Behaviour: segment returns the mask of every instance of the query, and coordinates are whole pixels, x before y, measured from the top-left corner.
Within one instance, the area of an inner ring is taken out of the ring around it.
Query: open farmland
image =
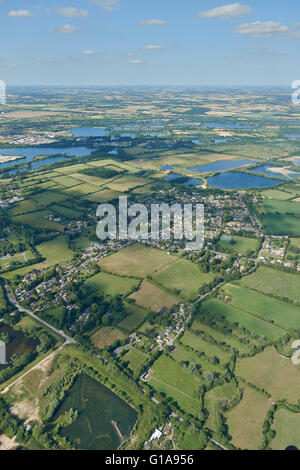
[[[115,295],[123,295],[125,296],[129,294],[135,289],[137,288],[140,282],[139,280],[117,276],[103,272],[100,272],[86,281],[86,285],[93,288],[98,294],[103,294],[112,296]]]
[[[287,447],[292,446],[296,447],[299,451],[300,447],[300,436],[299,432],[300,424],[300,413],[294,413],[285,409],[279,409],[276,413],[272,428],[276,433],[275,438],[271,442],[271,446],[272,450],[285,450]]]
[[[258,336],[262,336],[273,340],[278,338],[284,334],[284,331],[278,327],[259,318],[255,316],[228,303],[215,299],[211,299],[203,302],[203,308],[205,312],[212,312],[217,314],[229,321],[238,324]],[[200,322],[202,317],[199,317]]]
[[[170,308],[179,301],[175,296],[171,295],[145,279],[138,290],[129,296],[129,298],[134,300],[139,305],[143,307],[151,310],[155,312],[158,312],[165,308]]]
[[[167,255],[161,251],[138,244],[133,245],[105,258],[99,263],[101,267],[107,271],[118,274],[143,278],[162,267],[174,262],[178,259],[173,256]]]
[[[242,286],[260,292],[278,297],[287,298],[294,302],[300,302],[300,275],[297,275],[266,267],[260,266],[254,273],[249,276],[244,277],[239,283]]]
[[[243,397],[240,403],[230,411],[226,413],[227,423],[229,427],[229,433],[232,437],[232,444],[241,449],[258,450],[262,444],[263,440],[263,436],[262,432],[263,428],[263,423],[265,419],[267,412],[271,405],[270,401],[261,393],[246,386],[247,387],[243,387]]]
[[[269,322],[274,323],[284,329],[291,329],[300,331],[300,307],[270,297],[260,293],[254,292],[250,290],[233,285],[226,285],[224,289],[225,293],[230,297],[230,305],[247,312]]]
[[[210,274],[202,273],[196,265],[187,260],[180,259],[174,263],[159,270],[153,276],[153,280],[164,287],[178,295],[185,300],[190,301],[196,298],[198,293],[198,289],[206,283],[209,283],[214,277]]]
[[[280,355],[273,347],[269,347],[262,352],[251,358],[238,359],[236,367],[236,374],[257,387],[266,390],[271,396],[273,401],[286,399],[289,403],[293,404],[297,403],[299,396],[300,367],[292,364],[291,359]]]
[[[126,337],[125,336],[121,331],[116,328],[110,327],[100,327],[95,333],[94,332],[90,338],[93,345],[98,348],[102,349],[113,344],[118,340],[122,340]]]

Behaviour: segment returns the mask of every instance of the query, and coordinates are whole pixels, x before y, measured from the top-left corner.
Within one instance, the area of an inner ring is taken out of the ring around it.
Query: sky
[[[300,79],[300,0],[247,0],[240,2],[214,0],[0,0],[0,80],[4,80],[8,86],[46,85],[75,86],[173,86],[181,85],[214,86],[289,86],[295,80]]]

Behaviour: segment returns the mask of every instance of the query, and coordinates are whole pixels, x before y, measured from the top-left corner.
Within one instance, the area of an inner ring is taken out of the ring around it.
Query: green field
[[[290,358],[283,357],[273,347],[269,347],[262,352],[253,357],[238,359],[235,372],[237,376],[241,376],[248,382],[257,386],[258,388],[266,390],[271,396],[273,401],[286,399],[289,403],[294,404],[298,402],[299,398],[299,389],[300,367],[293,364]]]
[[[136,329],[144,322],[147,315],[147,311],[144,309],[136,305],[132,304],[126,303],[126,309],[128,313],[128,316],[118,324],[118,327],[127,331],[128,332],[130,332]]]
[[[138,277],[143,278],[154,271],[175,261],[177,261],[177,258],[173,256],[167,255],[162,251],[155,249],[146,247],[140,244],[135,244],[112,255],[107,257],[100,261],[100,266],[107,271],[118,274]]]
[[[27,225],[37,228],[59,231],[63,230],[63,225],[57,222],[51,221],[46,218],[53,215],[49,210],[41,210],[39,211],[33,212],[20,215],[13,217],[13,221],[20,224]]]
[[[254,273],[249,276],[243,277],[238,283],[243,287],[259,291],[263,293],[273,295],[279,297],[284,297],[294,302],[300,302],[300,275],[293,274],[270,268],[260,266]]]
[[[129,348],[128,352],[123,356],[122,355],[122,360],[125,362],[129,362],[129,368],[134,372],[143,364],[148,357],[144,354],[135,349]]]
[[[176,304],[178,300],[175,296],[171,295],[147,280],[144,280],[140,287],[137,291],[130,295],[130,298],[134,300],[137,304],[143,307],[151,310],[155,312],[158,312],[165,308],[169,308]]]
[[[131,293],[135,289],[136,289],[140,282],[139,280],[122,277],[110,274],[104,272],[100,272],[86,281],[86,285],[93,288],[98,294],[104,294],[110,296],[121,295],[125,296]]]
[[[294,237],[300,237],[300,218],[295,216],[289,215],[266,214],[262,214],[261,219],[264,227],[267,233],[271,235],[288,235]]]
[[[263,192],[262,195],[267,198],[278,200],[287,200],[292,198],[293,196],[291,193],[283,191],[276,189],[272,190],[268,190]]]
[[[300,307],[275,299],[263,294],[252,291],[248,289],[229,284],[224,287],[224,291],[230,298],[230,305],[248,313],[255,315],[262,319],[275,324],[284,329],[292,329],[300,331]]]
[[[226,409],[230,409],[234,403],[239,397],[237,386],[233,381],[228,383],[224,383],[223,385],[215,387],[210,390],[205,394],[204,403],[205,408],[208,410],[209,414],[208,420],[206,424],[210,429],[215,430],[216,426],[216,415],[221,409],[222,411],[225,405]]]
[[[163,355],[155,362],[152,368],[153,372],[149,381],[150,385],[159,391],[164,393],[175,400],[183,410],[196,416],[198,415],[200,405],[198,397],[198,390],[201,383],[199,379],[181,367],[178,363]]]
[[[248,387],[244,387],[243,393],[243,397],[240,403],[230,411],[226,413],[227,423],[229,427],[229,433],[232,437],[232,444],[241,449],[258,450],[262,444],[263,440],[262,427],[267,412],[271,405],[270,401],[264,397],[262,393],[256,391]]]
[[[183,336],[180,340],[183,344],[187,345],[200,352],[204,352],[206,356],[211,357],[218,357],[220,361],[224,363],[229,362],[230,354],[225,351],[217,346],[209,343],[201,339],[201,337],[195,334],[188,330],[186,330]]]
[[[218,250],[230,251],[230,252],[239,254],[244,255],[250,254],[250,252],[257,252],[259,248],[259,241],[256,239],[248,238],[237,236],[230,236],[224,235],[226,236],[221,237],[220,241],[218,244]]]
[[[300,448],[300,413],[296,413],[290,412],[284,409],[279,409],[276,413],[272,428],[276,433],[275,438],[272,440],[271,445],[272,450],[285,450],[288,446],[292,446],[297,447],[298,451]]]
[[[194,300],[197,297],[199,288],[213,279],[213,275],[202,273],[197,266],[188,260],[181,259],[161,269],[152,276],[154,281],[178,295],[182,298],[188,301]]]
[[[256,317],[243,310],[241,310],[230,304],[217,299],[211,299],[203,302],[203,309],[208,312],[216,313],[224,317],[228,321],[236,323],[257,335],[273,340],[278,338],[284,334],[283,330],[278,327]],[[199,319],[201,320],[201,316]]]

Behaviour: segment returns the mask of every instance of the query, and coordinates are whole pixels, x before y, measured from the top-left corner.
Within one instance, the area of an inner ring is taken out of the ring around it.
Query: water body
[[[219,128],[236,129],[240,129],[249,130],[253,129],[250,126],[246,125],[239,124],[235,123],[207,123],[206,122],[205,127],[212,128]]]
[[[0,149],[0,155],[19,155],[24,157],[21,159],[0,164],[0,170],[3,169],[9,168],[17,164],[31,163],[31,169],[35,169],[54,163],[67,159],[66,155],[72,157],[82,157],[90,155],[93,150],[83,146],[81,147],[68,147],[60,148],[26,147],[18,147],[7,149]],[[51,158],[39,160],[33,161],[34,158],[40,156],[48,156]],[[18,171],[24,172],[28,171],[28,168],[23,168]],[[10,174],[17,173],[14,169]]]
[[[30,337],[26,337],[22,331],[15,330],[9,326],[3,324],[0,328],[0,335],[3,333],[8,334],[9,338],[9,342],[6,346],[6,356],[7,364],[3,365],[0,365],[0,370],[9,367],[9,360],[12,355],[16,354],[21,355],[19,354],[29,353],[33,351],[40,342],[34,338]]]
[[[197,140],[192,140],[192,143],[196,145],[200,145],[203,143],[201,141],[196,139]]]
[[[66,428],[64,428],[59,432],[70,441],[74,447],[80,450],[114,450],[118,448],[122,441],[120,434],[121,433],[124,439],[128,438],[133,427],[137,419],[137,412],[125,402],[107,388],[88,376],[82,373],[75,381],[63,403],[55,414],[54,419],[56,419],[59,415],[68,411],[72,408],[78,411],[79,415],[77,420]],[[119,431],[119,433],[116,428],[116,424]]]
[[[200,173],[204,173],[216,171],[229,170],[257,163],[257,161],[255,160],[246,159],[242,159],[240,160],[226,160],[220,161],[210,164],[203,165],[195,167],[187,168],[190,170],[192,170]]]
[[[104,128],[84,127],[77,127],[79,128],[74,128],[69,130],[69,133],[76,137],[103,137],[107,135],[109,133]]]
[[[292,160],[292,162],[295,164],[293,165],[300,166],[300,157],[297,157]]]
[[[265,164],[266,165],[261,165],[257,167],[256,167],[254,171],[257,173],[267,174],[268,175],[278,177],[289,179],[290,178],[295,179],[299,177],[300,175],[300,174],[295,172],[291,173],[287,176],[281,173],[277,173],[270,170],[271,167],[272,169],[272,166]]]
[[[182,175],[181,175],[174,173],[169,173],[169,174],[165,179],[164,177],[164,181],[170,181],[180,178],[182,178]]]
[[[183,185],[188,186],[192,186],[201,185],[203,184],[203,180],[199,179],[195,179],[197,178],[186,181],[188,182],[183,183]]]
[[[227,139],[225,138],[221,138],[223,139],[216,139],[215,138],[214,143],[218,144],[219,143],[223,143],[227,142]]]
[[[240,172],[225,172],[208,178],[208,184],[211,186],[222,189],[242,189],[257,188],[272,187],[277,185],[281,183],[280,180],[257,175]]]
[[[161,166],[161,169],[166,171],[168,170],[172,170],[175,168],[173,166],[167,165],[163,165],[165,166]]]
[[[134,139],[136,138],[136,134],[134,133],[121,133],[120,136],[122,138],[128,137],[129,138]]]
[[[284,135],[286,136],[284,137],[293,138],[291,139],[296,139],[300,138],[300,133],[289,133]]]

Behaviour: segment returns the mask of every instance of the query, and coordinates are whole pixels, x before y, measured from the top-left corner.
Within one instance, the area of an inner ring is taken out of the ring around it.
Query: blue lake
[[[240,172],[228,172],[220,174],[211,177],[207,180],[209,185],[217,188],[224,189],[237,189],[258,188],[271,187],[280,184],[280,180],[257,175]]]
[[[183,185],[188,186],[192,186],[201,185],[203,184],[203,180],[199,179],[195,179],[197,178],[193,179],[192,179],[184,183],[183,184]]]
[[[67,156],[74,157],[81,157],[90,155],[93,150],[86,147],[77,147],[55,148],[29,147],[19,147],[15,148],[5,149],[0,149],[0,155],[20,155],[24,158],[0,164],[0,170],[2,169],[9,168],[17,164],[27,163],[31,162],[31,169],[35,169],[54,163],[67,159]],[[40,160],[32,161],[35,157],[40,156],[48,156],[51,157],[46,159]],[[28,170],[26,167],[21,170],[23,172]],[[14,174],[13,170],[10,174]]]
[[[246,159],[242,159],[240,160],[225,160],[217,162],[210,164],[203,165],[195,167],[187,168],[190,170],[196,171],[200,173],[204,173],[216,171],[229,170],[257,163],[257,161],[255,160]]]
[[[107,135],[109,133],[103,128],[83,127],[77,127],[79,128],[74,128],[69,131],[73,136],[78,137],[103,137]]]
[[[257,173],[267,174],[267,175],[284,178],[288,179],[290,178],[295,179],[299,177],[300,175],[300,174],[295,172],[291,173],[289,173],[289,176],[285,176],[285,175],[281,173],[277,173],[270,170],[268,169],[271,168],[272,168],[272,166],[265,164],[266,165],[261,165],[257,167],[252,171],[255,171]]]
[[[165,179],[164,177],[164,181],[171,181],[182,177],[183,176],[175,173],[170,173]]]
[[[193,143],[196,145],[200,145],[203,143],[199,140],[192,140],[192,144]]]
[[[297,157],[292,160],[292,161],[294,164],[295,165],[300,166],[300,157]]]
[[[253,129],[250,126],[246,125],[239,124],[233,123],[207,123],[206,122],[205,127],[212,128],[219,128],[236,129],[240,129],[249,130]]]
[[[286,137],[294,139],[300,138],[300,133],[287,133],[289,134],[285,134],[285,138]]]

